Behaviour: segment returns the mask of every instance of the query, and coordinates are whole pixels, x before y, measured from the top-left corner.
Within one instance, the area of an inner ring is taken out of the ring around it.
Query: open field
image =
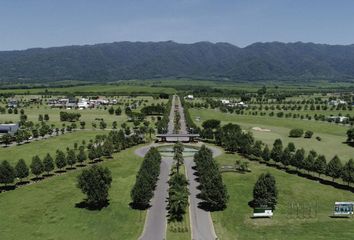
[[[221,212],[213,212],[212,216],[214,224],[218,237],[222,240],[231,240],[235,239],[242,240],[256,240],[260,239],[271,240],[284,239],[293,240],[333,239],[351,239],[354,234],[354,229],[353,227],[354,219],[350,218],[329,218],[332,213],[335,201],[354,201],[354,194],[351,192],[337,189],[333,187],[320,184],[314,181],[303,178],[272,168],[251,161],[249,166],[252,172],[243,174],[237,173],[223,173],[223,179],[227,187],[230,197],[229,203],[227,209]],[[248,202],[252,200],[252,195],[253,187],[259,175],[268,171],[275,177],[279,193],[278,203],[272,219],[251,219],[252,213],[252,208],[248,206]],[[240,159],[239,155],[227,154],[217,157],[218,164],[234,164],[236,159]],[[308,208],[305,210],[299,210],[299,214],[289,206],[292,204],[301,204]],[[309,207],[312,203],[311,214],[309,212]]]
[[[96,135],[101,134],[108,134],[108,131],[96,130],[79,130],[74,132],[58,136],[54,136],[50,138],[36,141],[27,144],[23,144],[18,146],[7,147],[7,148],[0,147],[0,161],[6,160],[14,166],[20,158],[24,159],[28,165],[31,163],[33,156],[38,155],[42,159],[48,153],[50,153],[52,157],[55,157],[56,150],[60,150],[65,151],[67,147],[74,149],[74,143],[78,143],[79,147],[81,145],[83,140],[85,140],[87,145],[90,139],[94,139]]]
[[[261,140],[270,146],[273,144],[274,140],[278,138],[282,139],[283,143],[294,142],[297,148],[303,147],[305,150],[309,151],[313,149],[319,153],[325,155],[329,161],[336,153],[344,162],[354,157],[354,148],[344,143],[346,139],[346,133],[348,127],[332,124],[325,122],[321,122],[305,120],[270,117],[266,117],[247,115],[239,115],[219,112],[219,110],[209,109],[189,109],[193,120],[197,117],[201,117],[199,122],[195,121],[199,126],[204,121],[208,119],[217,119],[221,121],[222,125],[228,123],[234,123],[238,124],[243,128],[251,131],[254,135],[255,139]],[[310,139],[298,138],[288,138],[289,132],[292,128],[301,128],[305,130],[310,130],[314,132],[314,136]],[[264,132],[252,130],[253,127],[258,127],[272,130],[269,132]],[[321,141],[315,140],[316,136],[322,137]]]
[[[110,193],[110,205],[100,211],[92,211],[76,207],[75,204],[80,203],[85,197],[76,186],[76,178],[80,171],[73,172],[60,176],[50,178],[35,184],[0,194],[0,239],[25,239],[29,240],[48,239],[74,239],[78,240],[83,239],[137,239],[143,229],[145,214],[146,213],[130,209],[128,205],[130,201],[130,189],[135,181],[135,177],[141,163],[142,159],[134,154],[134,148],[120,152],[114,155],[112,160],[105,161],[102,165],[109,168],[112,172],[113,181]]]
[[[47,124],[53,124],[57,127],[61,128],[63,124],[72,124],[69,122],[64,122],[60,121],[60,116],[59,114],[61,111],[73,113],[81,113],[80,121],[86,122],[85,129],[92,129],[92,123],[96,123],[99,128],[99,122],[97,119],[103,118],[107,124],[107,128],[112,128],[112,124],[115,120],[117,122],[118,126],[129,119],[125,113],[124,114],[125,105],[133,102],[134,101],[145,101],[134,110],[133,111],[139,112],[142,107],[146,105],[156,104],[161,103],[165,103],[168,101],[165,99],[155,99],[150,96],[140,96],[135,98],[121,97],[117,98],[120,104],[121,105],[114,105],[113,108],[115,109],[120,107],[122,111],[122,114],[118,116],[114,114],[109,114],[108,109],[111,106],[101,106],[97,108],[90,108],[81,110],[75,109],[66,109],[52,108],[44,103],[43,105],[37,104],[32,104],[26,107],[21,107],[18,109],[24,109],[29,121],[38,122],[38,117],[41,113],[43,115],[48,114],[50,118]],[[0,114],[0,122],[16,122],[20,121],[20,113],[16,114],[10,114],[6,112],[5,114]],[[24,96],[17,96],[16,99],[20,99]],[[38,97],[38,95],[32,95],[32,97]],[[78,128],[80,127],[79,122],[77,122]]]

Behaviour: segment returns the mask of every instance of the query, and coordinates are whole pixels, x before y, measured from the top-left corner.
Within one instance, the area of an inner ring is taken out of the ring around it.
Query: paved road
[[[173,159],[171,158],[163,157],[161,161],[159,179],[155,190],[153,199],[151,201],[151,208],[148,210],[145,224],[143,232],[139,239],[142,240],[162,240],[166,239],[167,213],[167,205],[168,189],[169,187],[167,182],[169,178],[169,174],[173,163]],[[169,118],[168,133],[173,133],[174,125],[174,117],[175,97],[173,97],[171,110]],[[135,152],[139,155],[143,155],[147,152],[150,147],[147,147]]]
[[[200,201],[197,197],[197,195],[200,191],[196,188],[199,184],[195,179],[195,174],[194,176],[195,170],[191,167],[195,166],[193,158],[185,158],[184,162],[187,172],[187,177],[189,182],[190,200],[190,211],[192,234],[192,240],[216,240],[216,235],[214,229],[213,223],[210,214],[211,213],[199,208],[198,205]],[[187,131],[184,114],[183,108],[180,103],[179,97],[176,102],[179,104],[179,110],[181,117],[181,133],[187,133]],[[218,154],[217,149],[213,149],[214,154]]]
[[[161,162],[159,179],[157,185],[153,198],[151,202],[151,207],[148,211],[143,233],[139,240],[162,240],[166,239],[167,213],[166,206],[167,208],[168,186],[168,180],[170,171],[173,163],[173,159],[164,157]],[[187,170],[187,177],[189,181],[190,201],[190,208],[189,206],[192,232],[192,240],[215,240],[216,238],[213,224],[211,218],[210,213],[197,207],[200,200],[196,197],[199,191],[196,187],[200,184],[195,181],[194,171],[192,167],[195,165],[193,158],[184,158],[185,166]],[[175,103],[179,105],[179,112],[181,116],[181,128],[180,133],[187,133],[183,109],[180,103],[180,99],[177,97],[173,97],[171,111],[169,118],[168,133],[173,133],[174,123],[173,124],[174,117]],[[144,156],[151,146],[155,146],[153,145],[138,149],[135,153],[141,156]],[[213,155],[217,155],[221,153],[219,149],[212,147]]]
[[[166,232],[167,220],[166,216],[167,214],[166,207],[167,207],[168,187],[169,187],[167,183],[172,164],[172,159],[163,158],[161,162],[160,169],[160,173],[153,199],[152,199],[151,203],[152,207],[148,210],[143,235],[138,239],[143,240],[161,240],[166,239]]]

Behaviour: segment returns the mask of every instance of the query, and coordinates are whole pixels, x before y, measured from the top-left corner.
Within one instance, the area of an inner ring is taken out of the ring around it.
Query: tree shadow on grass
[[[8,185],[6,186],[0,186],[0,192],[7,191],[11,191],[16,189],[16,185]]]
[[[103,209],[104,208],[108,207],[110,203],[109,204],[109,200],[103,201],[105,202],[95,203],[91,203],[86,200],[88,199],[86,199],[80,202],[75,204],[75,206],[76,208],[85,209],[92,211],[99,211]]]
[[[44,177],[38,176],[39,177],[34,177],[30,179],[31,181],[36,182],[40,181],[44,179]]]
[[[52,173],[48,173],[50,174],[43,174],[43,177],[46,178],[54,176],[54,174]]]
[[[354,142],[342,142],[342,143],[347,145],[351,147],[354,147]]]
[[[63,169],[60,170],[56,170],[55,173],[60,173],[58,174],[64,173],[67,171]]]
[[[30,183],[30,181],[26,180],[22,180],[24,181],[20,181],[16,183],[16,186],[22,186],[26,185]]]
[[[129,206],[133,209],[138,210],[145,210],[151,207],[151,206],[149,203],[148,205],[144,204],[140,204],[131,202],[130,204],[129,202]]]

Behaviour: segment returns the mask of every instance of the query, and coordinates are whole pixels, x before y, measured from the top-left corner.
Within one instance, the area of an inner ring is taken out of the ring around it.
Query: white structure
[[[82,98],[78,103],[78,105],[77,103],[78,108],[82,109],[87,108],[89,107],[88,100],[84,98]]]
[[[17,131],[19,129],[19,125],[17,123],[13,123],[11,124],[0,124],[0,134],[9,134],[14,135]]]
[[[335,202],[334,215],[337,216],[341,216],[339,215],[346,216],[353,215],[354,211],[354,202]]]
[[[222,104],[226,105],[230,104],[230,100],[222,99],[221,102]]]
[[[343,100],[337,99],[339,100],[333,100],[329,101],[329,105],[334,106],[343,105],[347,105],[347,102]]]
[[[185,98],[185,99],[192,100],[194,99],[194,96],[192,95],[187,95]]]
[[[348,117],[342,116],[331,116],[327,118],[329,119],[327,120],[340,123],[346,122],[348,119]]]
[[[273,213],[271,209],[259,209],[255,208],[253,213],[253,217],[255,218],[262,217],[272,217],[273,215]]]

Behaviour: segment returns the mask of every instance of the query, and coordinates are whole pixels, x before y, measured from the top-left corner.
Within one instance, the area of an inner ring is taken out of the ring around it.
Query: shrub
[[[302,137],[302,136],[304,132],[302,129],[296,128],[295,129],[291,129],[290,134],[289,132],[289,137],[293,137],[295,138]]]
[[[313,134],[313,132],[309,130],[308,129],[305,133],[305,136],[303,137],[308,138],[312,138]]]

